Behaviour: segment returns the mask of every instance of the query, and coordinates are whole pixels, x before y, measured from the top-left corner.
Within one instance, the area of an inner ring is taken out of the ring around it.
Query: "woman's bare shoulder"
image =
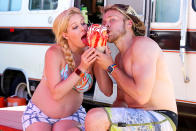
[[[46,57],[54,58],[53,57],[55,58],[56,57],[62,57],[63,55],[63,54],[59,46],[55,45],[54,45],[50,47],[49,47],[47,51],[46,52]]]
[[[54,45],[50,47],[49,47],[47,51],[46,50],[45,58],[45,62],[46,62],[49,63],[47,62],[52,63],[59,63],[63,64],[64,59],[63,54],[61,50],[58,46]]]

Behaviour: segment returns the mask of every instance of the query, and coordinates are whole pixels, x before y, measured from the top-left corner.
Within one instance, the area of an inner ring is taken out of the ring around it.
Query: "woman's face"
[[[69,21],[68,24],[67,32],[65,34],[67,41],[68,39],[68,44],[73,47],[73,46],[83,48],[81,47],[85,47],[87,41],[86,37],[87,31],[87,26],[84,21],[84,17],[83,19],[82,15],[78,14],[73,14],[75,15],[71,16]]]

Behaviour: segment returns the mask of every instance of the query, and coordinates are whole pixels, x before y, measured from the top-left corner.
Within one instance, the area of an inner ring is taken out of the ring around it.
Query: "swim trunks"
[[[134,130],[149,131],[176,131],[176,125],[175,125],[173,120],[165,113],[162,113],[158,111],[149,111],[141,109],[125,108],[109,108],[107,107],[103,109],[107,112],[108,118],[110,122],[110,131],[130,131]]]
[[[64,120],[74,120],[81,124],[80,129],[83,130],[84,130],[84,121],[86,116],[86,112],[84,108],[81,105],[80,107],[77,112],[76,112],[70,116],[63,118],[58,119],[54,119],[50,117],[49,117],[42,112],[37,106],[33,104],[31,100],[30,100],[26,108],[26,109],[23,114],[22,118],[23,130],[25,131],[26,128],[30,125],[36,122],[44,122],[49,124],[52,125],[59,121]]]

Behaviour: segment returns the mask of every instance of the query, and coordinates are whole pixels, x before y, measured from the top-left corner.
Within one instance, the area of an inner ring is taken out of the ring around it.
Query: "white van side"
[[[44,62],[44,58],[46,50],[54,43],[54,38],[53,34],[51,30],[53,21],[58,14],[64,10],[74,5],[74,0],[57,0],[47,1],[42,0],[41,2],[36,0],[21,0],[15,1],[7,0],[5,1],[1,0],[0,3],[0,53],[0,64],[1,86],[1,93],[7,96],[11,95],[16,94],[22,97],[27,97],[27,90],[30,97],[31,97],[32,93],[36,86],[39,82],[42,76]],[[16,89],[19,92],[15,92]],[[26,89],[24,84],[26,84]]]

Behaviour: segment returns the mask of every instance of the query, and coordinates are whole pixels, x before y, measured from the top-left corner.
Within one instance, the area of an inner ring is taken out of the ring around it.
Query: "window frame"
[[[37,9],[33,9],[31,8],[32,6],[31,7],[32,3],[31,4],[32,0],[28,0],[29,4],[28,2],[28,10],[31,11],[53,11],[58,9],[59,4],[59,0],[57,0],[57,4],[56,8],[52,9],[44,9],[44,4],[45,0],[41,0],[41,8]]]
[[[169,22],[165,21],[167,22],[160,21],[156,21],[156,14],[158,13],[156,9],[157,9],[157,0],[153,0],[155,1],[152,1],[153,11],[152,18],[152,22],[161,23],[177,23],[175,22],[179,21],[181,12],[180,13],[181,9],[181,4],[183,3],[180,2],[179,14],[177,15],[179,15],[176,21],[171,21],[173,22],[167,21]],[[166,9],[166,8],[165,7],[165,9]]]
[[[5,13],[16,12],[20,12],[22,10],[23,0],[21,0],[20,7],[20,9],[18,10],[11,10],[11,0],[8,0],[8,7],[9,5],[8,10],[4,11],[0,11],[0,13]]]
[[[180,0],[180,10],[179,14],[180,12],[178,20],[175,22],[156,22],[155,19],[155,8],[156,4],[154,5],[152,9],[153,9],[151,16],[152,16],[150,27],[153,29],[155,28],[156,29],[160,29],[164,28],[162,29],[172,28],[177,29],[175,28],[180,28],[181,18],[182,20],[181,16],[182,18],[182,9],[183,5],[181,4],[183,4],[183,0]],[[151,4],[152,6],[152,3]]]

